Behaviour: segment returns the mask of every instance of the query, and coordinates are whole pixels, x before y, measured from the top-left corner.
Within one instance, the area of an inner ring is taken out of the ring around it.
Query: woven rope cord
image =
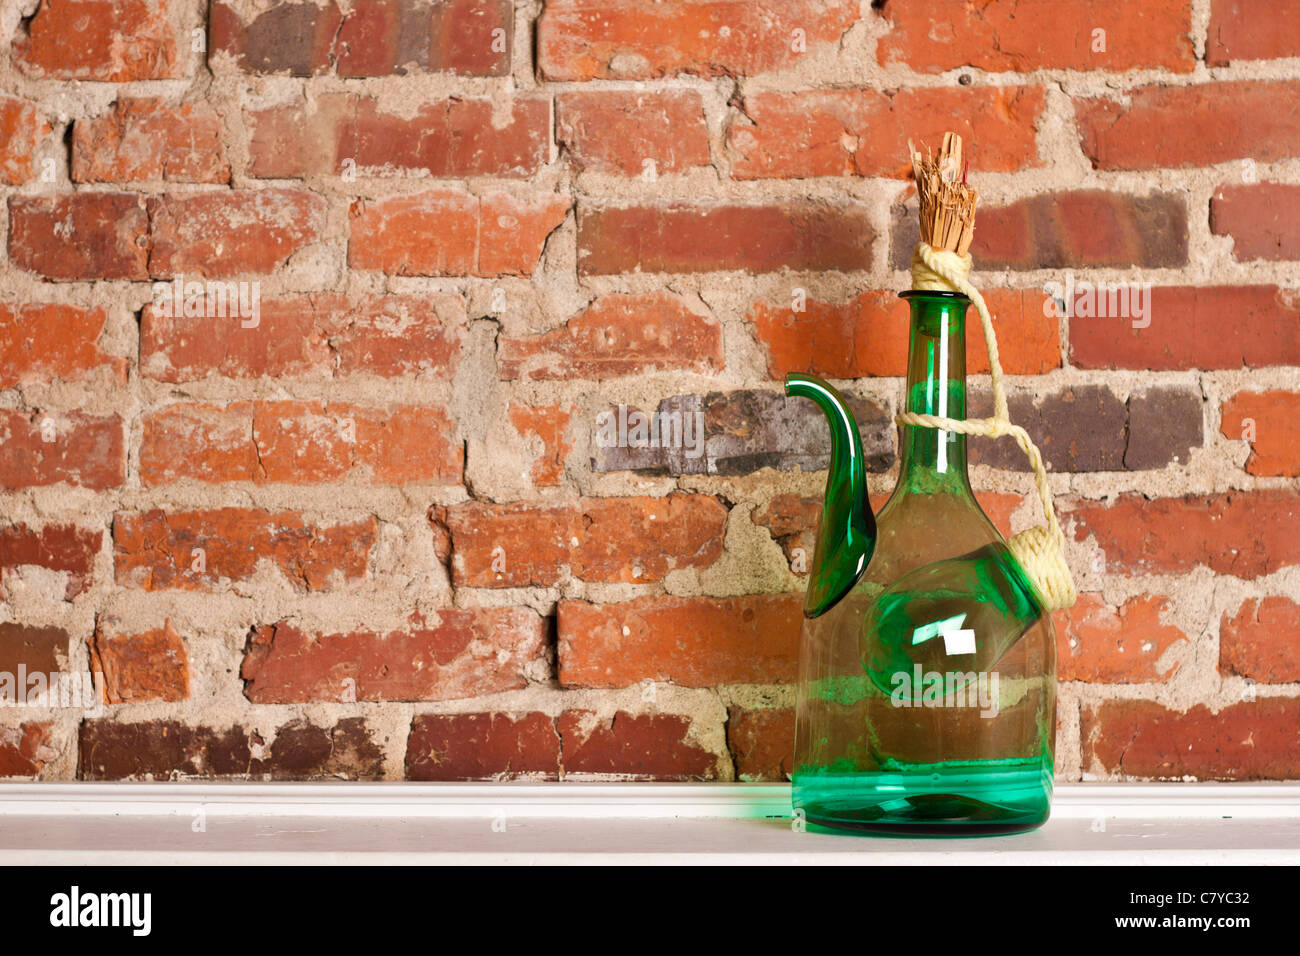
[[[1030,461],[1041,505],[1046,518],[1046,526],[1036,526],[1012,537],[1007,545],[1044,598],[1049,611],[1073,606],[1077,593],[1065,556],[1064,537],[1057,520],[1047,474],[1040,451],[1024,429],[1010,421],[1002,379],[1002,369],[991,315],[981,294],[969,281],[972,264],[972,256],[933,248],[923,242],[916,245],[911,262],[913,289],[929,291],[955,291],[966,295],[975,306],[980,317],[988,353],[995,412],[989,418],[959,420],[921,413],[905,412],[898,414],[895,420],[900,425],[931,428],[971,435],[994,437],[1011,435]]]

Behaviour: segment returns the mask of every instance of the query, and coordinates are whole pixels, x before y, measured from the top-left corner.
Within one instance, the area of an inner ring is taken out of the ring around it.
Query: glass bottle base
[[[1051,766],[1037,759],[1026,761],[976,761],[902,765],[896,769],[867,772],[841,773],[823,769],[794,774],[793,807],[802,811],[808,823],[827,827],[903,835],[990,835],[1035,829],[1048,819],[1052,786]]]

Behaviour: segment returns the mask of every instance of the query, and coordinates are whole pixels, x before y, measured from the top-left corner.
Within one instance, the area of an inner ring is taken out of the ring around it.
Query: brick
[[[1285,0],[1212,0],[1205,56],[1207,66],[1222,66],[1235,61],[1271,59],[1300,56],[1300,29]]]
[[[803,311],[795,311],[793,302],[757,301],[748,313],[759,341],[767,350],[769,376],[779,381],[790,371],[808,372],[835,379],[906,375],[910,322],[910,307],[895,291],[866,291],[842,303],[805,299],[798,302]],[[999,334],[999,354],[1004,372],[1014,375],[1042,374],[1060,366],[1059,320],[1045,308],[1046,296],[1039,290],[982,289]],[[988,373],[987,351],[978,315],[972,308],[967,315],[965,342],[968,374]]]
[[[1215,713],[1202,704],[1179,713],[1152,701],[1134,700],[1110,701],[1084,708],[1081,717],[1084,768],[1099,766],[1102,772],[1136,778],[1221,780],[1293,779],[1300,774],[1300,702],[1293,698],[1266,698],[1227,706]]]
[[[453,544],[452,575],[456,586],[485,587],[554,586],[572,576],[591,583],[652,583],[674,570],[708,568],[720,557],[728,509],[716,499],[705,495],[672,494],[664,498],[584,498],[574,504],[537,505],[526,503],[501,505],[473,502],[448,509],[447,521]]]
[[[332,726],[322,726],[298,718],[276,728],[274,739],[268,743],[257,730],[237,724],[226,729],[165,719],[125,723],[111,718],[87,719],[80,726],[79,780],[167,780],[187,777],[292,780],[327,779],[377,780],[383,777],[384,754],[375,733],[362,717],[344,717]]]
[[[36,104],[19,98],[0,96],[0,185],[20,186],[32,181],[38,176],[38,151],[51,130],[49,125],[39,115]]]
[[[459,295],[436,293],[425,295],[394,294],[352,297],[328,293],[261,300],[257,325],[247,328],[245,319],[179,315],[164,293],[166,308],[146,305],[141,318],[141,373],[144,377],[172,383],[200,380],[213,374],[235,379],[270,378],[340,379],[360,374],[389,378],[451,380],[458,366],[465,335],[466,308]]]
[[[507,410],[511,423],[524,440],[533,458],[529,474],[535,487],[558,487],[564,483],[566,460],[575,447],[571,432],[573,418],[578,412],[577,406],[565,403],[533,406],[512,399]]]
[[[559,680],[564,687],[624,688],[644,681],[666,682],[687,687],[710,687],[719,685],[789,683],[795,680],[798,642],[802,618],[802,594],[779,594],[727,598],[655,596],[614,604],[599,605],[575,600],[561,600],[557,609]]]
[[[121,97],[110,112],[88,120],[78,120],[73,124],[71,178],[78,182],[109,182],[160,181],[198,183],[229,183],[230,168],[226,158],[221,119],[209,103],[201,101],[170,105],[161,99]]]
[[[140,194],[95,192],[61,196],[11,196],[8,203],[10,222],[8,245],[9,257],[15,266],[53,280],[148,279],[149,223],[143,198]]]
[[[764,469],[817,471],[829,466],[830,434],[822,414],[812,403],[762,389],[667,397],[650,413],[629,407],[613,407],[598,413],[595,423],[593,471],[628,471],[659,475],[709,474],[714,475],[746,475]],[[873,472],[886,472],[893,460],[893,425],[885,409],[871,400],[849,394],[848,400],[862,435],[867,469]]]
[[[69,601],[89,588],[92,581],[95,558],[101,547],[103,531],[62,523],[48,523],[38,528],[20,523],[0,525],[0,573],[6,578],[14,572],[26,567],[35,567],[65,575],[65,600]]]
[[[658,176],[711,165],[709,138],[701,95],[695,91],[673,91],[658,92],[628,91],[576,92],[559,95],[556,104],[556,134],[558,143],[567,151],[580,171],[627,176]]]
[[[150,201],[152,248],[148,268],[152,277],[170,278],[177,275],[220,277],[248,274],[264,275],[272,272],[296,254],[323,237],[327,203],[322,196],[293,188],[171,194]]]
[[[516,690],[527,686],[526,671],[544,666],[546,650],[546,622],[533,611],[521,608],[457,608],[440,610],[426,618],[414,615],[407,626],[391,631],[360,630],[344,633],[325,633],[305,630],[287,621],[252,629],[240,673],[248,700],[259,705],[325,701],[356,702],[451,700]]]
[[[20,72],[31,78],[120,82],[185,77],[172,18],[176,4],[171,0],[42,0],[34,15],[14,40],[13,59]]]
[[[670,370],[693,371],[706,374],[720,371],[724,365],[722,328],[719,322],[699,306],[668,291],[629,294],[615,293],[602,296],[561,328],[533,336],[502,336],[499,345],[499,368],[502,379],[571,380],[575,378],[596,380]]]
[[[408,740],[405,760],[406,778],[410,780],[435,781],[528,779],[558,780],[560,765],[560,740],[553,717],[540,713],[512,714],[494,712],[469,714],[420,714],[413,718]]]
[[[90,646],[92,670],[103,680],[104,694],[107,703],[114,704],[154,701],[175,702],[187,699],[190,693],[189,662],[184,642],[172,627],[170,621],[165,621],[162,627],[140,632],[124,631],[115,622],[100,620]]]
[[[760,710],[734,707],[730,710],[727,728],[728,747],[734,761],[737,780],[744,782],[786,782],[793,774],[795,731],[795,714],[793,708],[772,708]]]
[[[1105,385],[1079,385],[1050,392],[1014,393],[1007,397],[1010,418],[1027,430],[1051,470],[1076,473],[1158,469],[1175,462],[1186,463],[1191,448],[1202,446],[1202,404],[1199,391],[1181,387],[1156,387],[1137,392],[1125,404]],[[969,442],[970,463],[1028,472],[1030,465],[1014,439],[1005,437],[996,440],[980,439]],[[972,418],[992,415],[992,395],[983,388],[971,392],[968,413]]]
[[[332,2],[320,5],[312,2],[277,2],[249,21],[245,21],[231,3],[215,0],[211,6],[209,28],[209,64],[218,68],[224,57],[229,57],[242,70],[255,73],[287,73],[293,76],[310,76],[327,72],[336,54],[336,41],[342,22],[342,15],[337,4]]]
[[[711,780],[719,778],[717,756],[692,740],[690,718],[668,714],[634,715],[621,710],[609,718],[602,718],[592,712],[575,710],[562,713],[555,723],[562,740],[564,775],[589,774],[614,775],[635,779],[672,780]]]
[[[1113,99],[1076,100],[1076,117],[1082,149],[1094,167],[1102,170],[1176,168],[1206,166],[1248,157],[1262,163],[1300,155],[1300,119],[1287,110],[1277,108],[1278,103],[1300,97],[1300,82],[1243,81],[1196,84],[1189,86],[1149,86],[1126,93],[1124,104]]]
[[[1128,400],[1127,443],[1124,454],[1124,467],[1129,470],[1159,469],[1171,463],[1185,464],[1190,460],[1191,450],[1204,444],[1203,421],[1203,403],[1199,388],[1153,386],[1133,392]]]
[[[751,512],[751,519],[755,525],[766,529],[781,547],[794,573],[803,576],[809,573],[819,528],[823,500],[821,496],[804,496],[793,493],[780,493],[772,497],[768,503]],[[978,504],[1005,539],[1011,536],[1011,516],[1019,507],[1023,499],[1018,494],[981,491],[975,493]],[[886,494],[870,495],[870,503],[873,513],[878,513],[890,496]],[[796,558],[800,559],[796,567]]]
[[[315,176],[424,176],[436,178],[458,178],[482,175],[532,176],[550,159],[551,101],[541,96],[512,96],[506,120],[501,118],[497,104],[486,98],[454,98],[421,104],[413,113],[385,111],[375,97],[346,93],[328,93],[320,96],[309,106],[293,104],[250,112],[250,175],[266,178],[303,178]]]
[[[1124,368],[1157,371],[1188,369],[1238,369],[1300,364],[1300,297],[1271,285],[1205,287],[1156,287],[1152,291],[1148,326],[1136,328],[1128,317],[1101,317],[1070,322],[1070,348],[1073,365],[1088,369]]]
[[[23,722],[16,725],[0,725],[0,778],[21,777],[37,777],[47,763],[55,759],[60,754],[54,738],[54,725],[50,722]]]
[[[1223,614],[1220,626],[1219,673],[1242,676],[1263,683],[1300,683],[1300,650],[1293,636],[1300,630],[1300,604],[1289,598],[1278,596],[1261,598],[1251,598],[1242,602],[1235,615]]]
[[[745,97],[743,111],[750,124],[732,124],[727,140],[733,175],[740,179],[817,177],[822,176],[890,176],[903,179],[909,175],[908,142],[940,142],[945,131],[959,132],[982,172],[1010,172],[1038,165],[1035,130],[1044,109],[1045,95],[1042,86],[960,87],[949,89],[904,89],[891,92],[863,89],[760,93]],[[924,116],[928,125],[916,126],[917,116]]]
[[[1108,605],[1101,594],[1084,592],[1071,609],[1054,612],[1057,646],[1057,675],[1059,680],[1114,684],[1166,682],[1178,671],[1178,664],[1160,666],[1161,657],[1172,647],[1184,648],[1190,637],[1175,626],[1161,624],[1161,615],[1172,609],[1170,599],[1161,595],[1138,595],[1118,606]]]
[[[1277,390],[1258,392],[1240,392],[1223,404],[1221,419],[1221,434],[1232,440],[1248,440],[1252,452],[1244,465],[1248,474],[1263,476],[1300,476],[1300,393]]]
[[[513,27],[513,7],[509,0],[360,0],[344,14],[337,3],[279,2],[247,21],[229,3],[212,4],[212,54],[227,54],[242,71],[307,76],[332,72],[345,77],[383,76],[425,72],[444,72],[480,76],[501,76],[509,74]]]
[[[118,385],[126,382],[128,363],[126,359],[106,353],[97,345],[108,317],[104,307],[83,308],[78,306],[39,303],[21,304],[0,303],[0,389],[27,384],[82,380],[98,369],[107,369]]]
[[[1120,0],[1021,0],[1015,4],[971,3],[961,0],[939,0],[923,5],[894,0],[874,4],[892,28],[877,43],[877,59],[883,65],[904,65],[919,72],[936,73],[967,66],[987,71],[1024,73],[1040,69],[1121,72],[1138,68],[1165,69],[1178,73],[1190,73],[1195,64],[1190,0],[1154,0],[1136,6]],[[1094,30],[1104,29],[1104,48],[1098,50]]]
[[[577,235],[579,272],[590,276],[631,272],[676,273],[735,271],[758,273],[778,271],[856,271],[870,268],[873,230],[864,209],[834,208],[812,203],[788,203],[777,205],[691,205],[678,203],[661,206],[592,206],[579,210]]]
[[[21,668],[28,675],[38,674],[47,675],[67,671],[70,658],[70,635],[63,628],[52,626],[35,626],[3,621],[0,625],[0,674],[9,675],[0,685],[0,702],[7,706],[23,706],[31,699],[29,695],[35,690],[30,683],[26,687],[17,679]]]
[[[172,405],[144,416],[139,475],[147,487],[188,479],[211,483],[243,481],[305,485],[347,481],[368,484],[460,484],[464,458],[463,445],[455,436],[455,426],[445,407],[403,405],[372,407],[343,403],[270,401],[229,403],[226,407],[191,402]]]
[[[1188,262],[1187,233],[1187,211],[1181,196],[1168,193],[1134,196],[1101,190],[1077,190],[1054,193],[1043,193],[1002,206],[981,207],[972,252],[977,269],[1073,269],[1138,266],[1156,268],[1183,266]],[[914,199],[893,209],[891,265],[897,269],[907,269],[920,232]]]
[[[1249,580],[1300,563],[1300,495],[1283,489],[1151,499],[1135,494],[1123,494],[1110,503],[1076,501],[1067,509],[1074,522],[1074,538],[1080,542],[1093,535],[1105,556],[1107,573],[1136,574],[1183,573],[1201,565],[1219,573]]]
[[[1225,185],[1218,188],[1210,202],[1210,229],[1215,235],[1228,236],[1233,240],[1233,258],[1239,261],[1280,261],[1300,259],[1300,230],[1295,217],[1300,216],[1300,186],[1271,183],[1242,186]]]
[[[115,577],[119,586],[145,589],[216,590],[252,578],[263,561],[280,572],[301,591],[321,591],[336,581],[353,581],[364,577],[379,533],[374,517],[328,525],[309,521],[296,513],[234,508],[221,508],[180,512],[118,512],[113,519]]]
[[[634,0],[549,0],[537,25],[538,69],[546,80],[645,79],[683,73],[705,76],[751,75],[793,66],[808,53],[835,49],[841,38],[859,19],[859,6],[852,0],[763,0],[692,0],[683,3],[647,4]]]
[[[123,423],[118,415],[95,416],[79,412],[53,413],[35,411],[0,410],[0,488],[13,489],[48,486],[64,483],[94,490],[103,490],[120,486],[125,479],[126,459]]]
[[[524,201],[501,193],[480,198],[455,190],[437,190],[353,204],[350,215],[349,265],[355,269],[376,269],[392,275],[530,276],[537,267],[548,236],[565,220],[572,200],[559,194],[538,194]]]

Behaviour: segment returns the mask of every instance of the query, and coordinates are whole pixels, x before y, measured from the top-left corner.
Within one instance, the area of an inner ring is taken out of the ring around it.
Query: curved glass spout
[[[856,421],[842,396],[832,386],[815,376],[790,372],[785,378],[786,395],[804,397],[813,400],[826,416],[831,430],[831,458],[810,582],[806,595],[805,616],[812,619],[820,616],[844,597],[859,579],[870,561],[876,542],[876,525],[867,494],[863,448]]]

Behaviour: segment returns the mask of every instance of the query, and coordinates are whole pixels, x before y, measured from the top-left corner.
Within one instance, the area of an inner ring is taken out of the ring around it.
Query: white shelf
[[[0,864],[289,864],[569,863],[906,864],[1300,864],[1300,784],[1060,784],[1048,824],[1030,833],[987,838],[909,839],[799,832],[791,826],[788,786],[757,784],[508,783],[440,784],[85,783],[0,785]]]

